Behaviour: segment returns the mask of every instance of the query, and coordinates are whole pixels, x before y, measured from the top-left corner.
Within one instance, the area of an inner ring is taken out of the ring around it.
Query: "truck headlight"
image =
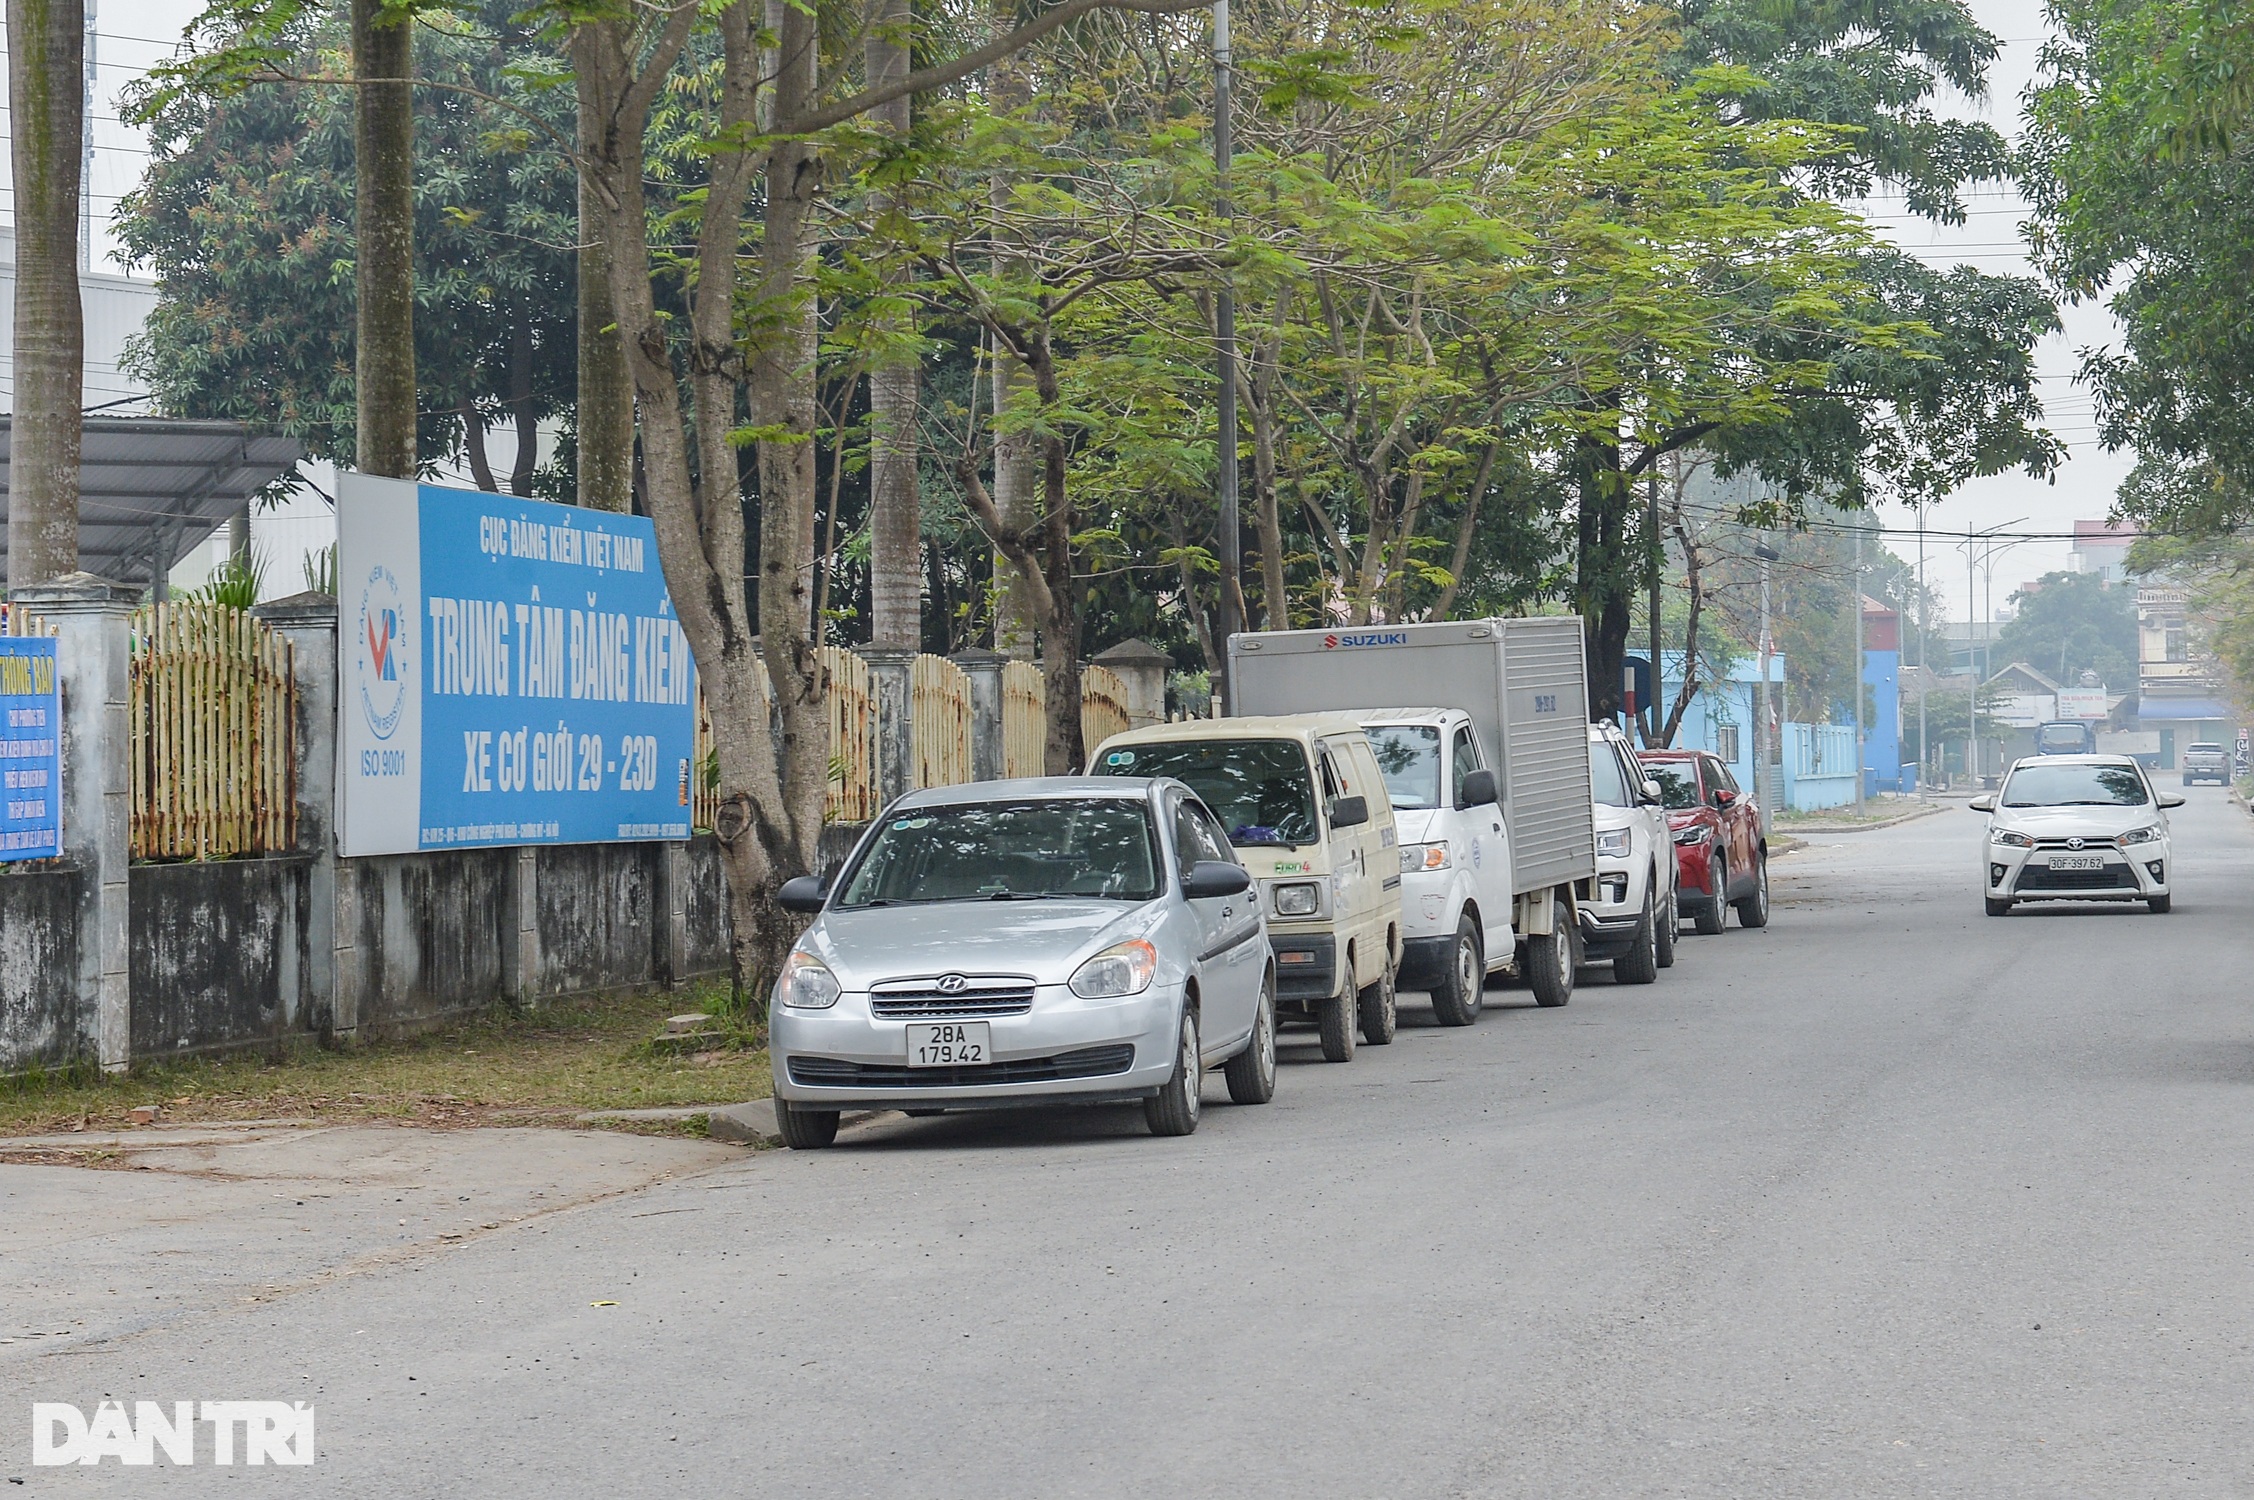
[[[1137,994],[1148,988],[1155,974],[1157,959],[1155,947],[1146,940],[1138,938],[1119,943],[1095,955],[1081,965],[1068,983],[1072,992],[1084,999],[1120,998]]]
[[[2035,841],[2031,836],[2008,829],[1997,828],[1990,831],[1991,841],[1998,845],[2020,848],[2034,848]]]
[[[1279,917],[1312,917],[1320,910],[1320,889],[1315,883],[1302,883],[1278,884],[1272,888],[1271,897],[1273,909]]]
[[[2130,830],[2120,836],[2118,842],[2124,847],[2132,845],[2155,842],[2162,836],[2161,829],[2156,825],[2149,825]]]
[[[1400,850],[1402,872],[1407,873],[1448,869],[1452,865],[1450,845],[1444,841],[1435,843],[1403,844]]]
[[[824,1009],[835,1005],[841,993],[841,986],[831,971],[817,959],[802,951],[794,951],[789,957],[776,986],[776,994],[782,1006],[799,1009]]]
[[[1632,829],[1598,831],[1595,842],[1596,852],[1600,857],[1627,857],[1632,851]]]

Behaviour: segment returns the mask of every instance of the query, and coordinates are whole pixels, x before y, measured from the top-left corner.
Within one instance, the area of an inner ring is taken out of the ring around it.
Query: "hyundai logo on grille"
[[[958,973],[950,973],[939,978],[935,987],[942,994],[953,995],[961,993],[968,985],[968,978]]]
[[[2082,837],[2076,836],[2067,839],[2066,843],[2068,848],[2072,850],[2081,850],[2085,845],[2085,841]],[[943,987],[946,982],[942,981]]]

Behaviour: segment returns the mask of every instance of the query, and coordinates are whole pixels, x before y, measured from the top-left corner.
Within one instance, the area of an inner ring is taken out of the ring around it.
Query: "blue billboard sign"
[[[0,636],[0,862],[58,856],[62,851],[60,738],[61,718],[55,642],[52,638]]]
[[[689,835],[696,696],[693,663],[659,566],[650,520],[475,491],[346,475],[338,492],[340,844],[347,856],[494,845],[681,839]]]

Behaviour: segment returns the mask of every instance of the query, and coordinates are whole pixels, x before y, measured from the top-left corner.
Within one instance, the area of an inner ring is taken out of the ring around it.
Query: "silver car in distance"
[[[1989,815],[1983,845],[1982,871],[1987,915],[2003,916],[2016,904],[2033,901],[2143,901],[2155,915],[2171,909],[2173,868],[2167,810],[2184,804],[2183,796],[2157,791],[2138,762],[2120,755],[2051,755],[2018,760],[1998,793],[1973,798],[1968,807]]]
[[[787,910],[817,913],[777,979],[770,1016],[776,1118],[785,1143],[802,1150],[832,1143],[842,1108],[898,1108],[914,1113],[1020,1105],[1140,1101],[1154,1135],[1188,1135],[1198,1125],[1203,1070],[1223,1066],[1232,1100],[1251,1105],[1271,1098],[1276,1075],[1274,977],[1263,919],[1247,873],[1209,812],[1185,785],[1169,778],[1031,778],[925,790],[898,800],[863,837],[827,889],[810,876],[787,881],[778,897]]]

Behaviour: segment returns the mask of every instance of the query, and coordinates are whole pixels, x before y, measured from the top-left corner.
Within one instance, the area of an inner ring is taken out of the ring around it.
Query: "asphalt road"
[[[1678,966],[1646,989],[1588,980],[1568,1009],[1538,1012],[1512,990],[1469,1032],[1441,1032],[1413,1007],[1396,1045],[1329,1067],[1296,1035],[1272,1106],[1234,1109],[1217,1086],[1194,1138],[1151,1140],[1132,1111],[887,1122],[821,1154],[762,1153],[236,1306],[40,1354],[0,1349],[0,1382],[25,1400],[300,1398],[317,1403],[321,1459],[311,1470],[31,1470],[22,1408],[0,1414],[0,1475],[35,1493],[191,1494],[248,1484],[266,1493],[387,1496],[2103,1496],[2254,1495],[2254,1005],[2254,826],[2202,788],[2176,819],[2180,881],[2173,915],[2090,908],[1983,917],[1974,880],[1976,820],[1959,809],[1879,832],[1820,836],[1778,865],[1773,926],[1683,941]]]

